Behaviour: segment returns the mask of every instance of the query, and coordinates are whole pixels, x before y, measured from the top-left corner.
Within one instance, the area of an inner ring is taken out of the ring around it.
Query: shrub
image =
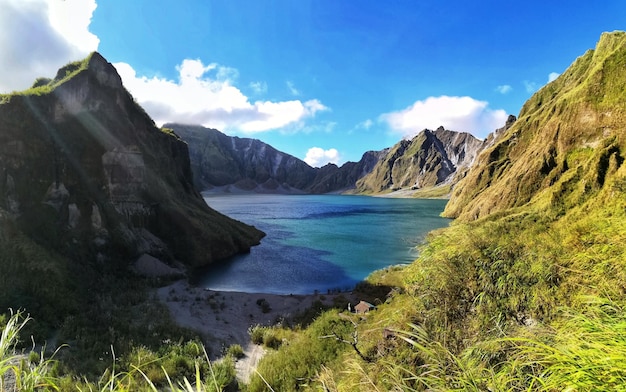
[[[268,301],[264,298],[261,298],[256,301],[257,305],[261,307],[263,313],[267,313],[271,311],[271,307]]]
[[[234,345],[229,346],[227,350],[227,355],[232,357],[236,359],[240,359],[244,357],[245,355],[244,351],[241,345],[237,344],[232,344]]]
[[[259,325],[250,328],[249,331],[250,336],[253,343],[259,345],[263,344],[263,340],[265,329],[266,328]]]
[[[282,343],[282,341],[276,334],[273,330],[268,328],[265,332],[263,336],[263,343],[266,347],[274,349],[278,349]]]

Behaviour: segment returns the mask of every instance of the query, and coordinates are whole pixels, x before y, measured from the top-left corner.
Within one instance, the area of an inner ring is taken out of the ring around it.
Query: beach
[[[174,321],[180,326],[196,331],[204,340],[212,360],[221,357],[224,350],[233,344],[240,344],[244,350],[245,357],[237,361],[236,366],[239,379],[245,382],[264,354],[266,349],[252,343],[248,332],[250,328],[256,325],[269,326],[291,321],[293,317],[310,307],[317,301],[329,306],[333,304],[334,299],[340,295],[354,301],[349,293],[298,295],[285,295],[220,291],[215,291],[192,286],[185,280],[179,280],[156,290],[156,294],[159,300],[166,305]]]

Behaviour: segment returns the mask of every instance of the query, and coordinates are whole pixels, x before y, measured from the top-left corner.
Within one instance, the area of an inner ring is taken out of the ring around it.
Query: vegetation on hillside
[[[364,391],[402,390],[407,391],[487,390],[528,391],[585,390],[625,390],[626,320],[626,247],[626,179],[623,105],[612,106],[625,96],[612,87],[626,80],[624,69],[611,66],[626,56],[626,34],[603,35],[596,51],[587,53],[554,83],[541,90],[526,105],[517,123],[480,159],[483,165],[472,169],[451,202],[461,218],[450,227],[431,234],[418,259],[402,272],[403,282],[386,304],[356,322],[357,346],[363,357],[340,341],[334,343],[344,348],[322,366],[310,363],[316,378],[295,370],[279,379],[258,369],[270,386],[284,379],[307,381],[297,385],[299,390]],[[298,347],[313,347],[323,334],[306,331],[280,347],[284,364]],[[553,129],[559,130],[553,143],[544,142]],[[338,314],[325,323],[338,322],[350,316]],[[526,162],[523,173],[519,162]]]
[[[603,33],[595,50],[590,50],[578,59],[557,79],[543,87],[525,103],[516,122],[488,149],[483,153],[464,179],[456,187],[444,212],[446,216],[469,220],[486,216],[494,212],[525,205],[539,192],[554,188],[556,182],[566,176],[576,181],[581,174],[599,174],[592,182],[601,183],[611,159],[617,159],[617,166],[621,165],[624,143],[623,127],[626,122],[626,98],[624,91],[626,76],[624,69],[626,62],[626,32]],[[585,153],[600,153],[596,158],[597,168],[586,166]],[[602,153],[598,146],[606,149]]]
[[[518,121],[484,154],[453,193],[449,213],[461,217],[449,227],[430,234],[417,260],[409,266],[378,272],[369,279],[369,289],[381,290],[377,309],[363,315],[335,309],[316,315],[313,321],[293,328],[258,328],[251,331],[253,340],[271,349],[247,387],[251,391],[325,390],[330,391],[522,391],[626,390],[626,231],[626,151],[624,106],[626,33],[604,34],[596,49],[582,56],[559,79],[540,90],[524,107]],[[152,320],[155,310],[143,307],[142,289],[113,271],[99,271],[95,265],[81,273],[97,273],[101,288],[90,293],[88,316],[70,324],[77,347],[98,347],[84,357],[86,361],[100,357],[108,370],[94,366],[104,376],[84,379],[62,366],[81,368],[79,363],[63,362],[63,348],[51,359],[46,355],[22,355],[15,341],[18,332],[27,325],[19,314],[6,319],[0,344],[0,380],[18,383],[25,390],[47,389],[118,390],[216,390],[233,387],[232,361],[211,367],[198,343],[186,339],[167,342],[162,338],[186,335]],[[11,273],[47,273],[59,286],[40,288],[54,301],[63,301],[64,293],[81,289],[65,279],[65,263],[45,264],[32,261],[38,257],[54,258],[54,253],[39,252],[36,243],[10,231],[10,225],[0,235],[5,254],[0,260]],[[107,331],[85,322],[107,318]],[[75,311],[82,303],[68,302],[63,305]],[[119,361],[114,354],[120,346],[124,352]],[[105,339],[114,345],[112,352],[104,347]],[[241,351],[234,346],[230,351],[235,355]]]

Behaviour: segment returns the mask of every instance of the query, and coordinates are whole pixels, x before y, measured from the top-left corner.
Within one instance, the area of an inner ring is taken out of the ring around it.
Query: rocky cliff
[[[372,171],[357,182],[357,191],[364,193],[378,193],[406,188],[418,189],[431,187],[452,182],[456,173],[464,170],[473,164],[477,155],[484,147],[485,143],[466,133],[460,133],[448,130],[441,127],[434,131],[425,129],[411,140],[402,140],[390,149],[387,153],[376,165]]]
[[[618,172],[625,158],[626,100],[626,32],[603,33],[594,51],[590,50],[578,59],[558,78],[541,89],[527,101],[520,112],[518,120],[485,150],[463,180],[455,188],[444,212],[446,216],[469,220],[477,219],[505,209],[524,205],[531,202],[548,204],[552,207],[559,204],[564,208],[581,203],[603,187],[608,177]]]
[[[199,126],[176,124],[165,124],[164,127],[172,130],[188,143],[192,170],[195,183],[198,188],[203,190],[231,185],[242,190],[272,193],[325,193],[342,191],[354,188],[357,180],[371,171],[381,154],[377,152],[366,152],[359,162],[349,162],[339,167],[331,163],[321,168],[313,168],[300,159],[279,151],[267,144],[255,139],[234,137],[228,136],[216,130]]]
[[[30,90],[1,97],[0,107],[0,213],[5,222],[12,222],[38,244],[66,256],[79,255],[105,262],[122,257],[131,260],[143,254],[150,254],[169,262],[177,261],[192,267],[205,265],[243,251],[258,243],[263,234],[254,228],[228,218],[210,209],[194,188],[187,145],[174,134],[161,131],[124,88],[115,68],[98,53],[94,53],[83,61],[69,64],[58,71],[54,79],[39,79]]]
[[[315,177],[315,170],[299,159],[279,151],[267,144],[255,139],[234,137],[228,136],[216,130],[198,126],[175,124],[165,124],[164,127],[172,129],[188,143],[192,168],[196,185],[201,189],[207,189],[227,185],[234,185],[247,190],[256,189],[270,191],[283,187],[285,191],[305,189]]]

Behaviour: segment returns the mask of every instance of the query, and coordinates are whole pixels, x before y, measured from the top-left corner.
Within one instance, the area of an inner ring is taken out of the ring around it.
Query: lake
[[[450,220],[439,216],[446,204],[446,200],[405,199],[339,195],[204,195],[208,205],[219,212],[263,230],[267,235],[258,246],[252,248],[249,254],[240,255],[200,272],[193,281],[196,285],[215,290],[270,293],[275,294],[308,294],[318,291],[324,293],[330,290],[349,290],[373,271],[392,265],[412,262],[418,255],[416,247],[421,244],[429,231],[449,225]]]

